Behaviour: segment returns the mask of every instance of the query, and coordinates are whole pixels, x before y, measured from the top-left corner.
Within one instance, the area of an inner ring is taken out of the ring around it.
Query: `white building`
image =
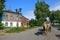
[[[2,24],[3,22],[4,26],[9,27],[15,27],[19,26],[17,27],[26,26],[27,28],[28,23],[28,19],[26,17],[26,20],[25,20],[22,18],[25,17],[20,15],[20,14],[10,11],[6,11],[2,13]],[[24,25],[24,23],[25,22],[27,22],[25,24],[27,25]],[[23,22],[23,20],[25,21]]]

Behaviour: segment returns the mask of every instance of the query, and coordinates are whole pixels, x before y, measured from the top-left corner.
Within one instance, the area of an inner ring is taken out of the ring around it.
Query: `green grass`
[[[15,27],[13,28],[9,29],[11,30],[6,30],[6,33],[15,33],[24,31],[28,29],[37,28],[35,27],[22,27],[24,28],[18,27],[19,28]]]
[[[13,33],[18,32],[25,31],[25,28],[21,28],[13,27],[15,28],[10,28],[12,29],[5,31],[8,33]]]

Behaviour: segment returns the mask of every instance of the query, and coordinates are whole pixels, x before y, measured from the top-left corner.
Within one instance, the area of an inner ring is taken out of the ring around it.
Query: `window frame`
[[[11,14],[10,16],[10,20],[13,20],[13,16]]]
[[[14,23],[10,22],[10,26],[13,26],[13,24]]]
[[[6,21],[5,26],[8,26],[8,22],[7,23]]]

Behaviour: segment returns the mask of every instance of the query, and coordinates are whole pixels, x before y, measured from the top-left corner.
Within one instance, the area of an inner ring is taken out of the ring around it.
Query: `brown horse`
[[[44,32],[47,36],[48,32],[52,29],[50,29],[51,27],[51,23],[47,21],[45,22],[44,23],[44,28],[43,26]]]

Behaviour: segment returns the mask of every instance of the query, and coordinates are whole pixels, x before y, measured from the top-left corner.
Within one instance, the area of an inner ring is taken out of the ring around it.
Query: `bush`
[[[21,28],[23,27],[20,27],[16,28],[18,27],[14,27],[9,30],[6,30],[6,33],[16,33],[24,31],[30,29],[35,28],[37,27],[25,27]]]
[[[2,23],[0,23],[0,30],[3,29],[4,29],[4,27]]]
[[[34,27],[35,25],[35,21],[36,20],[32,19],[30,21],[30,27]]]
[[[58,26],[60,27],[60,22]]]

